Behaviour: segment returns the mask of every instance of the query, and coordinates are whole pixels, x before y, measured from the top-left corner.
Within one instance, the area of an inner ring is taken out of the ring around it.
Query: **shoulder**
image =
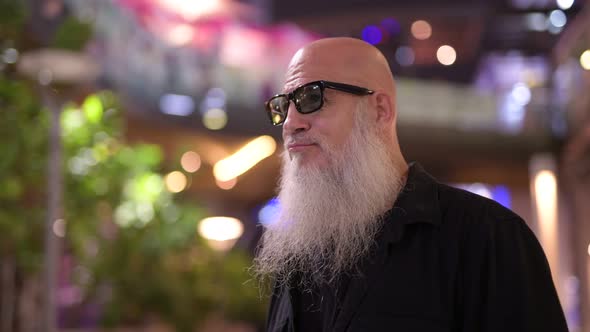
[[[462,242],[478,246],[488,245],[492,242],[499,246],[510,247],[523,244],[540,247],[534,234],[522,217],[495,201],[464,190],[438,183],[438,190],[441,227],[451,229],[455,235],[461,237]]]
[[[438,184],[440,215],[440,230],[445,240],[443,247],[453,254],[455,288],[461,323],[469,331],[481,329],[483,321],[489,331],[568,331],[552,279],[550,268],[542,248],[536,237],[523,219],[511,210],[494,201],[460,189]],[[543,312],[542,318],[536,313]]]
[[[393,216],[396,212],[406,225],[412,225],[426,224],[438,226],[436,231],[444,242],[460,243],[466,241],[483,242],[489,239],[501,240],[506,237],[521,236],[527,241],[536,240],[532,232],[523,219],[513,211],[492,200],[464,190],[441,183],[431,176],[419,164],[413,164],[410,169],[407,182],[394,207]]]
[[[460,217],[474,219],[478,219],[482,218],[498,220],[509,220],[518,219],[522,220],[522,218],[512,211],[495,201],[479,195],[469,192],[465,190],[438,183],[438,196],[441,213],[443,217]]]
[[[438,197],[441,221],[446,224],[459,223],[464,227],[476,226],[480,226],[494,227],[499,225],[528,228],[524,220],[516,213],[493,200],[464,190],[438,183]]]

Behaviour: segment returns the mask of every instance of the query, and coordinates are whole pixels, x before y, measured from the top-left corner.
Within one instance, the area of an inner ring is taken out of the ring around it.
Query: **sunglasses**
[[[322,108],[324,101],[324,91],[326,88],[340,91],[360,96],[370,95],[375,92],[369,89],[352,85],[321,80],[304,84],[287,94],[279,94],[272,97],[265,103],[265,108],[272,124],[276,126],[283,124],[287,116],[289,105],[292,100],[297,111],[302,114],[307,114],[315,112]]]

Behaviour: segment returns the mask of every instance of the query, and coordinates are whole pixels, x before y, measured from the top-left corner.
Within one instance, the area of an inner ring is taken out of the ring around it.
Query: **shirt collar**
[[[400,192],[398,197],[392,209],[388,211],[384,217],[385,227],[385,236],[394,242],[400,239],[403,233],[403,226],[408,224],[427,223],[434,225],[440,225],[441,221],[438,194],[438,182],[429,174],[424,169],[419,163],[411,163],[409,169],[406,184]]]
[[[410,165],[406,184],[400,193],[393,208],[394,212],[402,218],[404,223],[414,223],[425,222],[440,225],[440,215],[438,193],[438,183],[431,175],[427,173],[421,165],[417,163],[412,163]]]

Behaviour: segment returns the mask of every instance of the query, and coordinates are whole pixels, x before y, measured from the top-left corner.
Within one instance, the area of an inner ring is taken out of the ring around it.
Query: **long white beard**
[[[326,148],[319,137],[314,137],[329,154],[329,167],[325,169],[309,166],[300,166],[296,157],[290,160],[287,153],[283,153],[283,168],[279,196],[281,211],[277,222],[268,226],[263,236],[262,245],[255,260],[255,271],[260,276],[273,275],[279,283],[288,281],[292,273],[300,272],[304,283],[331,282],[344,272],[350,271],[362,257],[368,253],[382,224],[381,216],[392,207],[402,186],[401,175],[394,165],[391,152],[378,136],[375,129],[367,122],[366,103],[360,102],[355,113],[355,124],[349,140],[340,151]]]

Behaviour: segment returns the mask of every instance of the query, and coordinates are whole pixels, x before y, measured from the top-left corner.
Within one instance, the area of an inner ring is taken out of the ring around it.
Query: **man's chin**
[[[311,155],[307,154],[293,154],[290,161],[292,167],[295,167],[295,170],[313,170],[311,169],[319,170],[327,168],[330,164],[328,160],[323,156],[316,154]]]

